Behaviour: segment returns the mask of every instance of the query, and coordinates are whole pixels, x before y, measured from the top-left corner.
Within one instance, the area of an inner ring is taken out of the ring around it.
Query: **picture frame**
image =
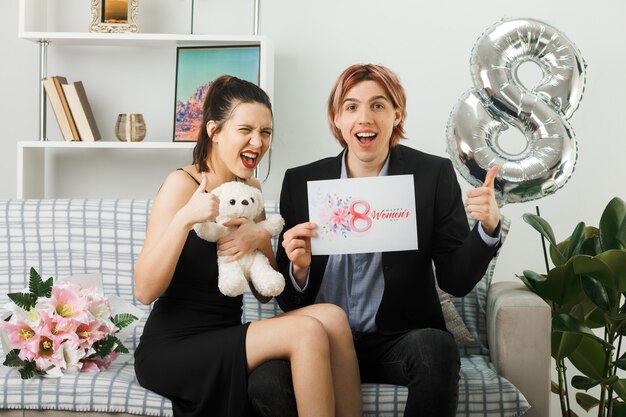
[[[137,32],[136,18],[138,11],[138,6],[139,0],[91,0],[91,7],[92,21],[90,27],[90,32],[118,33],[133,32]]]
[[[243,45],[239,46],[208,46],[178,47],[177,52],[173,142],[190,142],[197,141],[198,133],[202,123],[204,98],[207,91],[212,82],[221,75],[230,75],[260,85],[260,66],[261,56],[260,45]]]

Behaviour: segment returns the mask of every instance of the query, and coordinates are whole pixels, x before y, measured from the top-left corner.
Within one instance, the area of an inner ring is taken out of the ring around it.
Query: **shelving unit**
[[[183,46],[227,46],[260,45],[260,85],[272,99],[274,74],[273,67],[274,56],[273,45],[267,37],[252,35],[231,36],[186,34],[130,33],[104,33],[48,31],[47,13],[49,1],[45,0],[20,0],[18,36],[24,40],[39,43],[40,61],[40,78],[47,77],[47,60],[49,49],[53,49],[55,45],[66,45],[80,47],[93,48],[105,46],[119,48],[175,48]],[[173,161],[190,161],[191,150],[196,143],[165,141],[161,142],[147,141],[135,143],[120,142],[113,138],[105,138],[101,141],[93,142],[67,142],[46,140],[46,127],[47,119],[54,116],[46,114],[47,103],[43,87],[40,86],[39,140],[19,141],[17,147],[17,198],[53,198],[58,196],[48,190],[48,183],[55,179],[49,178],[50,172],[49,159],[54,155],[75,155],[79,157],[91,155],[95,152],[100,156],[110,158],[110,166],[115,167],[115,157],[128,151],[141,156],[141,152],[159,155],[159,159],[171,157]],[[69,195],[71,197],[79,197],[83,195]],[[111,53],[109,47],[106,53]]]

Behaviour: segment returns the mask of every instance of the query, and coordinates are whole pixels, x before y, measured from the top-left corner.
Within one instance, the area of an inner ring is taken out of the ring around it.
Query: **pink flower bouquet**
[[[22,379],[28,379],[37,374],[52,377],[59,377],[66,373],[82,372],[97,372],[107,368],[119,353],[128,353],[118,334],[121,329],[129,330],[132,324],[138,320],[139,310],[131,305],[103,295],[100,275],[87,275],[70,277],[53,282],[52,277],[44,281],[35,269],[31,267],[29,288],[23,292],[7,294],[11,302],[4,308],[9,311],[6,320],[0,320],[0,326],[6,358],[3,365],[19,368]],[[119,309],[136,313],[123,312],[117,313],[113,311],[112,304]]]

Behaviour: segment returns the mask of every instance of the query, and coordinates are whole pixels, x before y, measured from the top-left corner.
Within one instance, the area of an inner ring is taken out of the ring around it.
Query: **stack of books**
[[[99,131],[87,97],[83,83],[79,81],[72,83],[68,83],[66,78],[61,76],[53,76],[42,80],[43,84],[63,137],[67,141],[96,141],[102,139]]]

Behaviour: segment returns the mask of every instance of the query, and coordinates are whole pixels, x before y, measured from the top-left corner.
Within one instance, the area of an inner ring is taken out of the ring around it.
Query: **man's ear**
[[[338,130],[336,131],[341,131],[341,130],[339,126],[339,116],[338,112],[335,116],[333,121],[336,129]]]
[[[394,128],[398,126],[402,120],[402,114],[400,110],[396,108],[395,113],[395,117],[394,122],[393,124]]]

